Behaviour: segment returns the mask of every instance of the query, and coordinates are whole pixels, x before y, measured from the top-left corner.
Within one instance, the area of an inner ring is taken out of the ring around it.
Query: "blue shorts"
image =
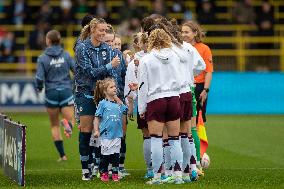
[[[83,94],[76,94],[75,97],[75,105],[77,117],[85,115],[90,115],[94,116],[96,111],[96,104],[94,102],[93,96],[91,96]]]
[[[50,89],[46,91],[45,92],[45,103],[46,107],[61,108],[66,106],[70,106],[74,104],[74,97],[71,89],[64,88],[66,89]]]

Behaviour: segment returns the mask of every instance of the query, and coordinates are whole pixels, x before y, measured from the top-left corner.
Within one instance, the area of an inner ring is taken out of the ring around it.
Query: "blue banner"
[[[18,183],[19,185],[24,186],[25,184],[25,173],[26,151],[26,127],[22,125],[16,123],[6,119],[4,121],[4,157],[3,155],[4,161],[3,166],[5,175]]]
[[[247,72],[243,73],[233,72],[214,72],[212,82],[210,89],[207,110],[208,114],[284,114],[284,73],[275,73],[271,72],[265,73]],[[37,93],[34,87],[33,80],[31,79],[0,79],[0,108],[15,108],[22,107],[27,108],[32,107],[44,107],[44,93]]]
[[[284,73],[276,73],[270,72],[266,73],[244,72],[246,73],[228,72],[214,72],[212,82],[210,89],[207,108],[207,112],[213,114],[284,114]]]
[[[36,107],[43,106],[44,104],[44,92],[38,93],[36,91],[33,80],[31,79],[0,79],[0,106],[5,108],[6,107]]]

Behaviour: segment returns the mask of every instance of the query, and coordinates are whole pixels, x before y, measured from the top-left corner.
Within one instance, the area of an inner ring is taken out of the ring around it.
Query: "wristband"
[[[203,90],[207,92],[205,93],[209,93],[209,88],[205,88]]]

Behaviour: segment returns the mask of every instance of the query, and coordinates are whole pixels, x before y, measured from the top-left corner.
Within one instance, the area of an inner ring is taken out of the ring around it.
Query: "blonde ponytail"
[[[85,26],[84,27],[81,31],[80,38],[80,40],[84,41],[82,40],[85,40],[90,34],[90,24],[89,24]]]

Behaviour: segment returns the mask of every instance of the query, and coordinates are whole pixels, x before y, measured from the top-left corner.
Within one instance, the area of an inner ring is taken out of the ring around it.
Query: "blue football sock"
[[[79,135],[79,149],[80,157],[82,168],[82,170],[84,170],[88,169],[89,158],[90,152],[90,147],[89,145],[90,141],[91,133],[80,132]]]
[[[62,140],[57,140],[59,141],[54,141],[54,143],[59,154],[62,159],[63,155],[64,157],[65,155],[64,149],[63,142]]]

